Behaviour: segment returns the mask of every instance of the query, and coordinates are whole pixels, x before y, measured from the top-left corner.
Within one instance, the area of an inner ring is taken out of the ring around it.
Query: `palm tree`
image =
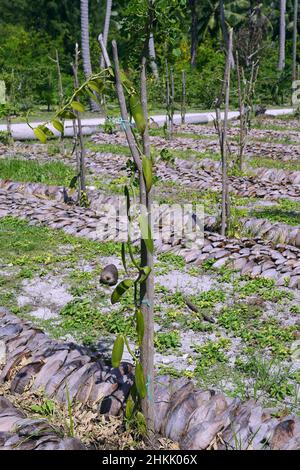
[[[199,20],[197,12],[197,0],[189,0],[189,4],[191,12],[191,30],[190,28],[191,34],[191,64],[194,68],[196,64],[196,59],[198,40],[198,22]]]
[[[112,0],[107,0],[106,5],[106,11],[104,27],[103,34],[103,40],[105,47],[107,46],[108,36],[109,31],[111,14],[112,8]],[[101,69],[103,69],[105,64],[104,63],[104,59],[102,53],[101,55],[100,65]]]
[[[294,82],[297,78],[297,37],[298,17],[298,0],[294,0],[294,13],[293,32],[293,64],[292,75],[292,79]]]
[[[285,65],[285,53],[286,31],[286,21],[285,17],[286,13],[286,0],[280,0],[280,26],[279,47],[279,57],[278,70],[282,71],[284,69]]]
[[[231,27],[236,31],[244,24],[246,16],[249,14],[250,7],[250,3],[245,0],[232,0],[225,2],[222,0],[206,0],[205,2],[197,0],[189,0],[189,4],[191,15],[191,26],[190,30],[191,34],[191,65],[194,65],[196,61],[197,46],[199,41],[201,41],[209,34],[215,37],[221,32],[223,36],[226,49],[228,49],[228,28]],[[230,62],[234,64],[233,55]]]
[[[92,72],[91,60],[90,55],[89,32],[89,0],[80,0],[81,12],[81,35],[82,53],[84,73],[87,80],[91,76]],[[91,100],[91,106],[93,111],[99,111],[100,109],[95,101]]]

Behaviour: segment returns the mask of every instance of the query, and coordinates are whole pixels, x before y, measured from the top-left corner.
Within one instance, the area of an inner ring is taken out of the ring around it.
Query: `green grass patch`
[[[154,345],[157,351],[161,353],[164,353],[173,350],[173,351],[177,349],[181,346],[180,333],[177,331],[172,331],[168,332],[159,332],[155,334],[154,339]]]
[[[246,162],[253,168],[267,168],[283,170],[290,171],[300,171],[300,165],[298,162],[294,161],[282,161],[269,158],[260,158],[254,157],[250,159]]]
[[[218,324],[228,330],[236,336],[242,338],[248,346],[256,349],[264,350],[268,349],[275,357],[286,357],[290,355],[290,344],[295,338],[294,334],[296,330],[295,326],[282,327],[276,319],[271,317],[266,320],[261,320],[262,310],[256,306],[250,305],[246,303],[238,303],[234,305],[225,307],[218,319]]]
[[[60,312],[62,319],[59,329],[63,332],[67,332],[73,334],[74,336],[85,344],[91,344],[99,338],[101,331],[107,333],[115,334],[122,333],[127,335],[130,337],[134,336],[134,331],[130,321],[125,317],[123,309],[109,312],[101,313],[101,309],[95,307],[89,299],[83,298],[79,298],[68,303]]]
[[[167,274],[170,270],[175,269],[180,270],[182,271],[185,267],[185,263],[184,258],[171,252],[164,252],[166,253],[159,254],[157,258],[158,264],[159,269],[160,267],[160,274],[164,270]]]
[[[86,259],[94,259],[96,255],[109,256],[120,252],[120,244],[112,242],[101,243],[81,238],[70,236],[59,230],[52,230],[46,227],[36,226],[31,226],[25,221],[10,217],[0,218],[0,251],[3,262],[19,266],[30,267],[34,266],[36,263],[46,265],[60,261],[69,261],[73,263],[82,257]],[[68,253],[65,255],[59,247],[68,246]]]
[[[120,155],[131,155],[129,147],[125,145],[114,144],[110,143],[109,144],[103,143],[102,144],[98,143],[97,144],[93,142],[88,141],[85,146],[90,150],[95,152],[110,153]]]
[[[296,226],[300,226],[300,202],[288,200],[289,199],[281,199],[276,205],[262,209],[252,210],[249,215],[253,217],[267,219],[274,222],[281,222],[289,225]]]
[[[43,163],[43,164],[33,160],[11,159],[0,159],[0,178],[2,179],[23,182],[27,182],[42,183],[48,185],[69,186],[70,181],[74,175],[74,171],[71,166],[66,165],[63,163],[56,161],[48,163]]]

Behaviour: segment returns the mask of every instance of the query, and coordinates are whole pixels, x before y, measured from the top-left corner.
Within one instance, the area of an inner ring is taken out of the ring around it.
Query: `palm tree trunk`
[[[189,5],[190,5],[192,21],[191,22],[191,63],[192,67],[195,67],[196,63],[196,58],[198,41],[197,28],[198,19],[197,15],[196,6],[196,1],[198,0],[189,0]]]
[[[297,78],[297,42],[298,22],[298,0],[294,0],[294,12],[293,33],[293,62],[292,75],[292,79],[294,82]]]
[[[280,28],[279,49],[279,57],[278,70],[282,71],[284,69],[285,65],[285,53],[286,31],[286,22],[285,18],[286,12],[286,0],[280,0]]]
[[[103,41],[106,48],[107,46],[108,36],[109,32],[110,22],[112,6],[112,0],[107,0],[106,5],[106,11],[104,27],[103,34]],[[101,53],[100,65],[101,69],[103,69],[105,65],[104,58],[102,54]]]
[[[81,0],[80,5],[81,3],[81,25],[82,53],[84,73],[87,80],[91,76],[92,72],[91,60],[90,55],[89,32],[89,0]],[[91,107],[93,111],[99,111],[100,108],[95,101],[91,100]]]

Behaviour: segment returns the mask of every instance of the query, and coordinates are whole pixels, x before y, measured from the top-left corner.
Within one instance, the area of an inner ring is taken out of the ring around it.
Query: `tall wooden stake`
[[[229,32],[229,38],[227,55],[225,77],[225,104],[224,119],[222,135],[221,155],[222,159],[222,212],[221,231],[221,235],[225,237],[227,230],[230,216],[229,211],[229,196],[228,185],[227,162],[227,142],[228,120],[229,107],[230,95],[230,80],[231,68],[232,46],[233,33],[231,28]]]
[[[80,151],[79,152],[80,158],[80,162],[79,175],[80,173],[79,182],[79,203],[81,198],[82,192],[86,192],[86,185],[85,178],[86,180],[85,169],[85,149],[83,136],[82,129],[82,125],[80,115],[78,111],[75,111],[77,123],[77,131],[78,139],[77,146],[79,142]],[[75,51],[75,62],[71,64],[73,72],[74,78],[74,83],[76,88],[80,87],[79,86],[78,72],[79,56],[80,52],[79,51],[78,45],[76,42]]]
[[[181,124],[183,125],[185,124],[186,110],[186,73],[183,69],[182,74],[182,87],[181,106]]]
[[[148,435],[151,438],[154,432],[154,343],[153,339],[154,335],[153,305],[154,301],[154,279],[152,270],[146,281],[142,282],[140,292],[140,299],[141,309],[144,318],[145,328],[141,351],[141,360],[144,373],[147,392],[145,397],[142,401],[142,409],[146,420]],[[138,171],[140,183],[140,201],[146,208],[148,225],[152,228],[151,211],[152,196],[151,191],[147,192],[143,174],[141,153],[131,127],[128,125],[128,114],[125,96],[121,77],[118,54],[117,45],[116,41],[112,41],[112,47],[115,77],[115,85],[121,113],[121,117],[125,125],[124,127],[127,141],[134,161]],[[146,60],[144,56],[142,60],[141,77],[141,98],[143,111],[146,122],[146,127],[143,137],[143,152],[146,157],[150,159],[150,144],[148,126],[147,95],[146,76]],[[153,268],[153,255],[142,240],[141,245],[141,266],[148,266]],[[104,59],[107,67],[110,66],[109,58],[104,44],[100,36],[99,41]]]
[[[153,262],[153,254],[147,248],[143,240],[141,242],[141,266],[147,266],[151,268],[151,272],[146,281],[141,284],[140,297],[141,309],[143,314],[145,325],[145,329],[141,352],[141,361],[147,385],[147,396],[142,401],[142,410],[146,419],[149,436],[153,435],[154,431],[154,312],[154,285]],[[143,111],[146,123],[146,128],[143,137],[143,151],[145,156],[150,159],[150,144],[148,122],[147,80],[146,79],[146,58],[143,56],[141,68],[141,99]],[[140,175],[140,187],[141,203],[146,209],[148,226],[152,228],[152,216],[151,212],[152,204],[152,190],[147,193],[143,176],[144,175]]]

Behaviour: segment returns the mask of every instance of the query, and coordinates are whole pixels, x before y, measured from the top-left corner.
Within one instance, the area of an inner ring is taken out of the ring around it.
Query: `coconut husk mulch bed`
[[[14,445],[22,445],[22,438],[27,436],[26,447],[34,448],[78,448],[84,445],[88,448],[136,448],[136,441],[130,431],[126,431],[122,418],[124,406],[134,378],[132,366],[125,362],[117,370],[101,362],[101,358],[72,343],[61,343],[52,339],[29,323],[21,320],[5,309],[0,308],[0,340],[4,345],[1,356],[0,395],[5,396],[0,403],[0,428],[1,432],[0,446],[10,448]],[[300,448],[300,419],[294,414],[284,415],[273,409],[265,409],[253,399],[243,403],[239,398],[230,398],[221,393],[210,390],[198,390],[192,381],[185,378],[175,379],[168,376],[157,376],[155,390],[155,426],[157,434],[163,437],[158,444],[164,448],[179,448],[187,450],[208,449],[277,449],[294,450]],[[45,397],[54,401],[57,412],[56,416],[57,424],[37,419],[27,421],[22,411],[13,408],[7,400],[12,400],[12,404],[33,411],[41,407]],[[74,434],[80,441],[70,438],[70,429],[74,429]],[[36,440],[40,432],[46,440]],[[33,435],[35,442],[31,442]]]

